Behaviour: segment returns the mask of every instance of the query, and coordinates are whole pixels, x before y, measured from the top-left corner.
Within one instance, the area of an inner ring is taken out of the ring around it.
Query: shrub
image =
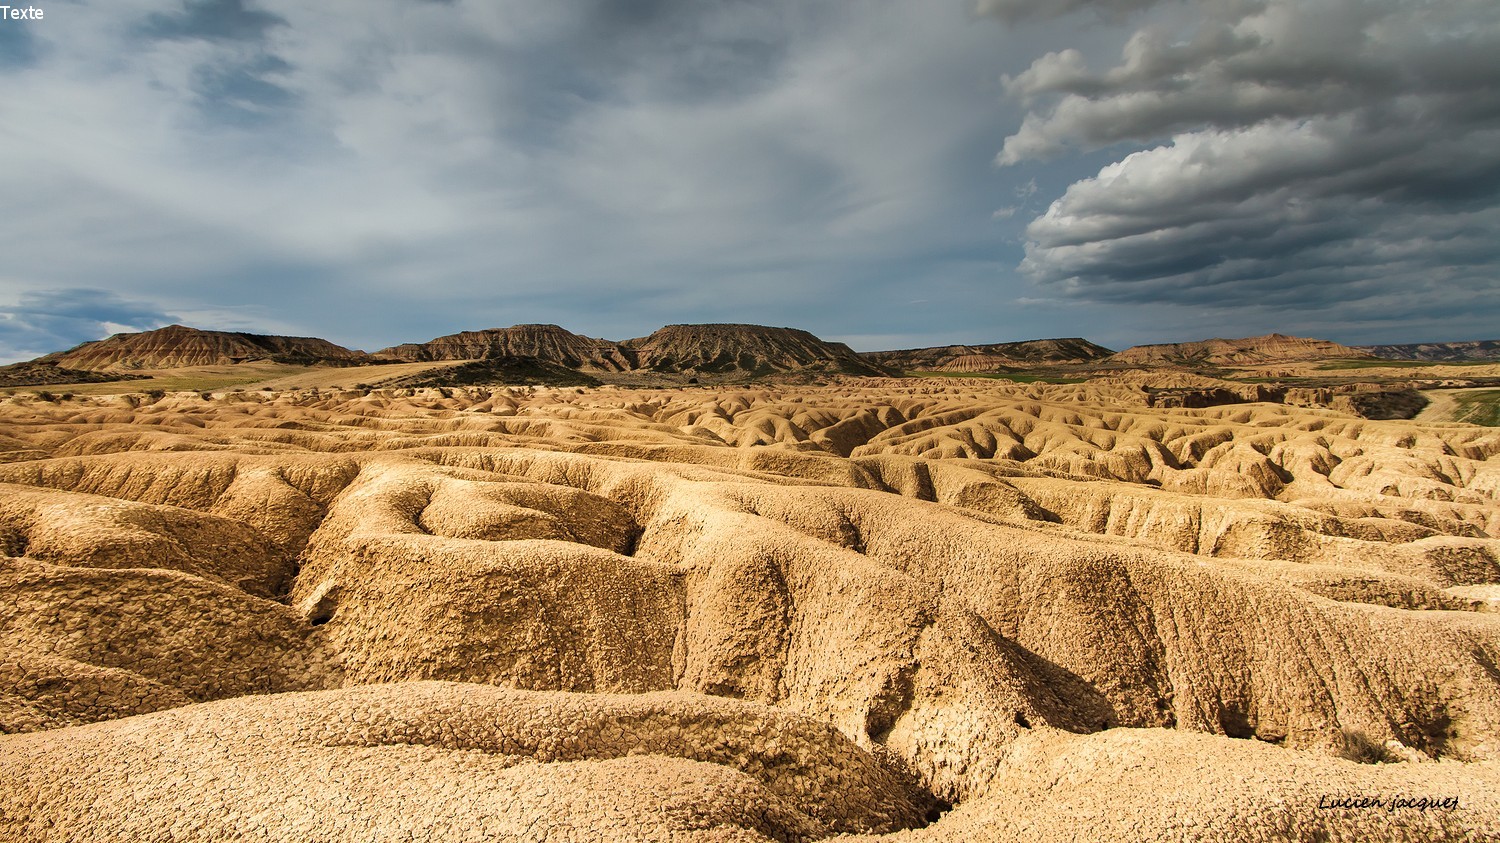
[[[1395,760],[1383,744],[1361,731],[1344,729],[1341,733],[1341,745],[1337,756],[1345,759],[1366,764],[1387,763]]]

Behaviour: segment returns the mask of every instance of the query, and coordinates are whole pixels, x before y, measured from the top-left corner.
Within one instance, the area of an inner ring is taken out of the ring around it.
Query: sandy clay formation
[[[255,392],[0,400],[0,816],[3,841],[781,840],[1062,841],[1486,840],[1500,838],[1500,543],[1500,431],[1467,425],[1368,420],[1331,410],[1265,404],[1151,409],[1129,383],[1020,386],[995,381],[843,378],[825,386],[622,389],[489,388]]]

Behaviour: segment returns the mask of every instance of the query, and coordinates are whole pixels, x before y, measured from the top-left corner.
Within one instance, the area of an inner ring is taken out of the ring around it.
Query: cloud
[[[150,14],[141,26],[141,31],[148,36],[159,38],[258,40],[274,27],[287,25],[284,19],[260,10],[246,8],[244,0],[189,0],[180,7]]]
[[[302,315],[307,327],[352,342],[381,345],[404,339],[416,308],[445,332],[487,321],[536,321],[545,306],[570,325],[602,333],[629,316],[632,331],[688,319],[744,319],[739,307],[770,309],[773,321],[845,320],[852,292],[880,288],[895,304],[909,299],[893,266],[914,254],[940,265],[948,254],[993,250],[985,182],[1005,183],[986,166],[1009,114],[973,101],[997,94],[994,49],[1010,38],[957,3],[937,9],[884,0],[859,7],[760,0],[722,4],[561,2],[360,0],[187,3],[165,0],[70,3],[68,16],[35,31],[45,57],[14,80],[27,94],[0,100],[0,200],[9,222],[0,232],[9,275],[58,286],[96,286],[103,277],[119,292],[169,302],[176,312],[258,304]]]
[[[36,44],[29,27],[8,22],[0,26],[0,70],[23,67],[37,61]]]
[[[1210,15],[1185,34],[1148,24],[1131,35],[1118,65],[1095,73],[1079,51],[1054,51],[1006,82],[1008,91],[1034,106],[997,158],[1003,166],[1125,143],[1167,142],[1134,152],[1071,186],[1028,226],[1023,271],[1038,283],[1092,301],[1193,304],[1213,308],[1345,309],[1372,317],[1365,304],[1413,317],[1479,301],[1495,302],[1500,281],[1500,89],[1500,8],[1491,3],[1450,0],[1418,6],[1393,0],[1312,4],[1275,0],[1247,13]]]
[[[1421,98],[1436,122],[1484,121],[1497,94],[1492,81],[1500,71],[1500,10],[1484,0],[1443,0],[1423,10],[1397,0],[1311,4],[1278,0],[1242,17],[1210,4],[1197,27],[1186,31],[1156,23],[1137,30],[1124,47],[1121,63],[1103,72],[1090,72],[1085,56],[1074,48],[1046,54],[1021,74],[1004,79],[1008,92],[1031,103],[1051,95],[1057,102],[1028,114],[1020,130],[1007,139],[997,161],[1005,165],[1057,155],[1071,147],[1096,149],[1122,142],[1144,142],[1194,128],[1235,129],[1279,119],[1297,119],[1360,112],[1376,117],[1395,100]]]
[[[1375,273],[1423,274],[1423,250],[1451,267],[1450,289],[1483,277],[1491,152],[1480,147],[1493,115],[1493,13],[1477,3],[1328,0],[1305,8],[1281,1],[988,3],[863,0],[856,5],[744,0],[729,3],[482,0],[79,0],[49,8],[45,25],[0,31],[11,96],[0,99],[0,253],[6,256],[0,301],[43,288],[102,288],[178,315],[233,314],[237,328],[314,333],[366,349],[481,325],[552,320],[598,336],[635,336],[668,322],[725,320],[795,324],[832,335],[963,335],[975,341],[1114,329],[1132,296],[1205,300],[1190,288],[1263,290],[1267,300],[1324,301],[1331,289],[1398,306]],[[1076,302],[1067,313],[1015,316],[1010,302],[1030,294]],[[1307,257],[1308,267],[1271,266],[1268,249]],[[915,286],[940,307],[906,308]],[[1354,267],[1333,267],[1341,243]],[[1029,253],[1014,237],[1030,222]]]
[[[1088,11],[1106,20],[1119,21],[1132,13],[1146,9],[1157,4],[1160,0],[1052,0],[1048,2],[1037,2],[1033,0],[976,0],[975,7],[978,14],[992,16],[1011,24],[1061,17],[1078,11]]]
[[[107,290],[78,288],[24,293],[16,305],[0,308],[0,362],[8,363],[32,358],[120,332],[150,330],[170,324],[176,318],[147,303],[129,300]]]

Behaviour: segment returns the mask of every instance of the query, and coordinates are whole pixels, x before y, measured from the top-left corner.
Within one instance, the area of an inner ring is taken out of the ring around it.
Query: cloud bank
[[[1387,0],[1272,1],[1245,7],[1213,8],[1187,27],[1154,20],[1134,30],[1115,65],[1096,71],[1079,50],[1052,51],[1006,82],[1008,92],[1032,106],[1019,129],[1007,138],[996,160],[1002,167],[1089,151],[1146,145],[1072,185],[1028,226],[1024,272],[1042,286],[1093,301],[1277,310],[1340,309],[1348,320],[1431,319],[1496,299],[1500,225],[1500,60],[1500,6],[1463,0],[1417,4]]]
[[[1019,249],[997,243],[986,187],[1003,189],[1010,177],[987,166],[1008,121],[993,50],[1009,38],[960,2],[925,8],[888,0],[833,5],[753,0],[732,3],[464,0],[443,3],[407,0],[87,0],[49,8],[45,25],[26,30],[33,48],[10,82],[25,94],[0,101],[0,154],[17,165],[0,170],[0,204],[12,224],[0,229],[0,303],[39,288],[98,286],[186,311],[259,307],[351,345],[378,346],[460,329],[553,320],[590,333],[630,336],[670,321],[753,320],[800,324],[829,334],[898,327],[883,305],[908,300],[910,276],[959,272],[980,279],[976,263],[1013,264]]]
[[[1495,286],[1498,9],[1475,0],[1215,0],[1211,2],[950,0],[940,2],[743,0],[725,3],[480,0],[80,0],[49,3],[44,23],[0,29],[8,95],[0,99],[0,305],[22,314],[47,291],[95,289],[215,328],[322,335],[351,347],[376,348],[465,329],[544,321],[612,339],[641,335],[669,321],[747,321],[800,327],[865,348],[1086,335],[1111,345],[1193,338],[1183,330],[1299,330],[1345,341],[1455,338],[1500,322]],[[0,336],[0,359],[14,359],[42,342],[19,330]]]

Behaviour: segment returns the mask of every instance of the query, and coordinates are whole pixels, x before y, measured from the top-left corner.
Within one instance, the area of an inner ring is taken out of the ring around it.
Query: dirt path
[[[1483,387],[1429,390],[1421,392],[1431,402],[1416,415],[1412,420],[1426,422],[1448,422],[1455,421],[1454,416],[1458,409],[1457,395],[1463,393],[1495,391],[1496,387]]]

